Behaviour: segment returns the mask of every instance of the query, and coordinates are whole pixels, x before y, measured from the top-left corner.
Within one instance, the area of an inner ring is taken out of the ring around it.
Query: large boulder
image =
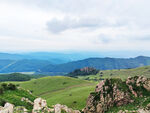
[[[34,104],[33,108],[32,113],[38,113],[38,112],[46,107],[47,107],[47,105],[46,100],[45,100],[41,98],[38,98],[34,100]]]
[[[0,113],[13,113],[14,109],[14,105],[9,103],[7,103],[3,106],[5,107],[0,107]]]

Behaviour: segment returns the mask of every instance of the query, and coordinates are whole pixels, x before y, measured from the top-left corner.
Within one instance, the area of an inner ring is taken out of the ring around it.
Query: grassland
[[[2,94],[0,94],[0,106],[4,106],[2,104],[6,102],[8,102],[15,105],[16,106],[23,106],[29,110],[31,111],[32,109],[32,105],[30,105],[30,104],[23,101],[21,101],[22,96],[23,97],[26,97],[27,98],[33,102],[36,97],[32,95],[28,92],[24,90],[20,89],[19,89],[12,91],[13,90],[8,90],[6,91]]]
[[[69,77],[61,76],[46,77],[35,79],[29,80],[31,81],[19,82],[15,82],[15,83],[20,85],[21,88],[27,89],[33,92],[34,95],[41,97],[47,100],[48,105],[51,106],[57,104],[57,103],[64,104],[74,109],[82,109],[84,106],[85,108],[86,100],[90,92],[93,92],[97,83],[98,82],[103,79],[108,78],[120,78],[124,80],[125,79],[129,76],[132,76],[143,75],[147,77],[150,77],[150,66],[144,66],[146,67],[142,67],[133,69],[126,69],[114,70],[110,70],[100,71],[98,74],[94,75],[84,76],[80,76],[78,77],[79,79]],[[89,80],[91,81],[86,81]]]
[[[142,75],[147,77],[150,78],[150,66],[143,66],[145,67],[141,67],[132,69],[126,69],[110,70],[103,70],[99,72],[99,73],[95,75],[83,76],[78,76],[79,79],[86,80],[97,81],[107,78],[121,78],[123,80],[130,76],[132,77],[133,76],[140,76]]]
[[[69,77],[60,76],[57,76],[53,77],[45,77],[37,79],[32,79],[31,81],[21,82],[16,82],[16,84],[19,84],[22,88],[27,89],[33,92],[34,95],[39,96],[47,100],[48,105],[50,106],[54,105],[58,103],[66,105],[74,109],[81,109],[84,107],[85,107],[87,97],[89,96],[90,92],[91,92],[95,89],[96,83],[88,81],[77,79]]]

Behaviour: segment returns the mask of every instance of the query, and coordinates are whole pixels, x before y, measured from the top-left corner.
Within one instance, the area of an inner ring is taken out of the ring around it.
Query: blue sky
[[[131,51],[137,52],[139,51],[143,54],[150,50],[150,0],[0,0],[0,52],[20,52],[43,51],[85,51],[108,52],[113,52],[118,51],[120,54],[124,51],[132,53]]]

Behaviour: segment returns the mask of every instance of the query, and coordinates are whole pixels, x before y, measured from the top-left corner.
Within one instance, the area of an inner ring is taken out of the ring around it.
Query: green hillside
[[[97,74],[96,75],[82,76],[78,76],[78,78],[85,80],[90,80],[97,81],[107,78],[118,78],[125,79],[130,76],[138,76],[142,75],[147,77],[150,78],[150,66],[143,66],[145,67],[141,67],[132,69],[123,69],[111,70],[107,70],[101,71]]]
[[[2,106],[7,102],[8,102],[15,105],[16,106],[23,106],[29,110],[31,111],[33,106],[30,104],[24,101],[21,101],[22,96],[23,97],[27,98],[33,102],[36,97],[32,95],[27,91],[19,88],[19,89],[13,84],[0,83],[0,106]]]
[[[81,109],[85,106],[86,102],[86,100],[90,92],[94,90],[96,84],[92,82],[87,81],[73,78],[69,77],[57,76],[53,77],[45,77],[37,79],[33,79],[30,81],[22,82],[18,82],[15,84],[20,84],[20,86],[26,89],[28,89],[32,91],[34,95],[39,96],[47,100],[48,105],[54,105],[58,103],[67,105],[67,106],[72,108],[75,109]]]

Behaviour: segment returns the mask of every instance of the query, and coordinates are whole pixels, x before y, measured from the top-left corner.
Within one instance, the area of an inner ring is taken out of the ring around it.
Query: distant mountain
[[[16,60],[27,59],[28,57],[28,59],[32,58],[32,57],[24,55],[18,54],[4,53],[0,53],[0,59],[5,59],[9,60],[7,59],[12,60]]]
[[[12,61],[14,60],[9,61],[11,60],[0,60],[0,68],[1,66],[0,71],[0,73],[4,73],[15,72],[33,72],[39,70],[39,69],[48,65],[52,65],[50,61],[42,60],[37,60],[33,59],[31,60],[26,59],[22,60],[14,61],[16,60]]]
[[[65,52],[64,53],[58,52],[33,52],[29,53],[19,53],[15,54],[9,53],[0,53],[0,60],[5,60],[3,59],[8,60],[8,59],[11,60],[17,60],[30,59],[45,60],[49,61],[53,64],[61,64],[69,62],[83,59],[95,56],[101,56],[98,53],[94,52],[73,52],[75,53],[67,52],[69,53]]]
[[[95,52],[71,52],[73,53],[69,52],[63,52],[65,53],[57,52],[34,52],[30,53],[22,54],[24,55],[32,57],[33,59],[48,60],[52,62],[54,64],[60,64],[69,62],[73,61],[80,60],[87,58],[93,57],[96,56],[100,57],[100,54],[99,54]]]
[[[30,60],[28,59],[32,60],[30,59],[44,60],[51,61],[52,64],[59,64],[69,62],[70,60],[66,58],[63,58],[61,54],[46,53],[38,52],[40,53],[36,52],[38,53],[22,53],[18,54],[6,53],[0,53],[0,60],[9,60],[7,59],[12,60],[18,60],[16,61],[26,59]]]
[[[131,58],[90,58],[83,60],[75,61],[67,63],[56,65],[54,66],[50,65],[40,69],[41,72],[58,72],[67,73],[71,72],[76,69],[79,69],[85,67],[91,67],[102,70],[120,69],[134,68],[142,66],[150,65],[150,57],[140,56],[139,57]]]

